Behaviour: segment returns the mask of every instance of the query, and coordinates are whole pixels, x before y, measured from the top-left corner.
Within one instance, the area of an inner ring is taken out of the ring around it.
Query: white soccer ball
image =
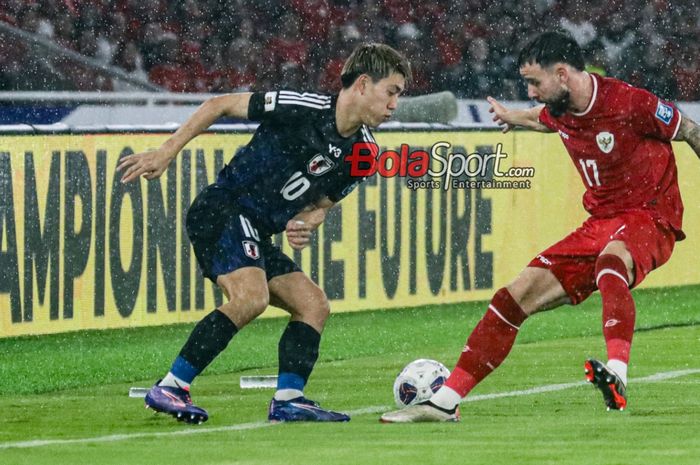
[[[436,391],[443,385],[451,373],[442,363],[429,359],[418,359],[408,364],[399,374],[394,383],[393,389],[395,401],[398,407],[402,408],[417,403],[429,400]]]

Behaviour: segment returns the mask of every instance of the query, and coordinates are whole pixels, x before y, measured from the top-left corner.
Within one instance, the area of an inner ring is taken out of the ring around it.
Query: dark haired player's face
[[[570,101],[570,95],[568,90],[561,82],[559,77],[553,67],[543,68],[538,64],[533,64],[527,63],[520,68],[520,74],[527,81],[528,97],[546,105],[552,115],[556,117],[562,115],[567,111]]]
[[[405,88],[405,78],[400,73],[395,73],[376,82],[372,82],[372,79],[367,79],[365,88],[362,96],[364,109],[363,114],[363,123],[371,127],[375,127],[391,118],[392,114],[396,109],[398,105],[398,98]]]

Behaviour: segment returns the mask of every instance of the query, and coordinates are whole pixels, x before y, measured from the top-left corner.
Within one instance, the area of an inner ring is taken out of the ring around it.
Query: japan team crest
[[[334,162],[324,155],[319,153],[312,158],[308,163],[307,168],[309,174],[316,176],[320,176],[327,172],[334,166]]]
[[[260,254],[258,245],[254,242],[246,240],[242,242],[245,254],[249,257],[256,260],[260,258]]]
[[[607,154],[611,152],[613,149],[615,141],[613,133],[607,132],[600,132],[596,137],[596,141],[601,151]]]

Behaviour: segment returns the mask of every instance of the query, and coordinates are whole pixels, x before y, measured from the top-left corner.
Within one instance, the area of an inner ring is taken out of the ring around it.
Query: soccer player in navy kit
[[[627,372],[635,320],[635,306],[630,290],[669,259],[676,241],[683,239],[682,206],[671,140],[686,141],[700,156],[700,127],[669,102],[663,101],[649,92],[618,80],[587,73],[580,48],[570,36],[548,31],[533,40],[520,52],[520,73],[527,83],[529,96],[544,104],[527,110],[509,110],[494,99],[488,98],[495,121],[507,131],[516,126],[542,132],[558,132],[586,188],[582,203],[591,216],[576,230],[535,257],[514,281],[496,292],[486,312],[469,337],[454,369],[445,384],[429,401],[382,415],[381,420],[388,423],[431,421],[458,421],[458,404],[477,384],[497,368],[510,352],[521,325],[532,314],[566,304],[577,305],[598,289],[602,298],[603,333],[607,348],[608,362],[591,359],[584,362],[586,378],[601,391],[606,407],[611,410],[626,409]]]
[[[252,138],[219,173],[216,183],[206,187],[196,198],[187,214],[187,230],[203,274],[221,286],[229,301],[213,311],[197,324],[165,377],[150,390],[146,397],[146,406],[192,424],[208,420],[208,412],[192,403],[189,393],[191,383],[227,345],[235,334],[273,303],[291,313],[291,319],[279,342],[279,367],[278,386],[270,405],[268,417],[270,421],[348,421],[350,416],[324,409],[304,396],[303,390],[318,356],[320,337],[330,310],[325,293],[271,242],[271,235],[285,231],[289,245],[300,250],[309,243],[311,234],[323,221],[329,208],[350,193],[363,178],[353,178],[342,156],[351,153],[354,143],[375,144],[370,129],[389,119],[411,75],[408,61],[391,47],[381,44],[364,44],[355,49],[344,65],[341,76],[342,89],[338,95],[325,95],[287,90],[224,95],[207,100],[158,150],[124,157],[117,169],[124,171],[122,182],[129,182],[142,176],[150,180],[160,176],[183,147],[220,117],[246,118],[261,123]]]

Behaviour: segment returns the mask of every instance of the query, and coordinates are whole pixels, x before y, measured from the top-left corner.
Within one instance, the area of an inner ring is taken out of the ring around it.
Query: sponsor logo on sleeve
[[[268,92],[265,94],[264,103],[264,110],[265,112],[269,112],[274,110],[276,105],[276,100],[277,92],[272,91],[274,92]]]
[[[674,113],[673,108],[669,105],[665,104],[659,100],[656,111],[655,115],[657,119],[661,120],[664,124],[669,125],[673,117]]]

